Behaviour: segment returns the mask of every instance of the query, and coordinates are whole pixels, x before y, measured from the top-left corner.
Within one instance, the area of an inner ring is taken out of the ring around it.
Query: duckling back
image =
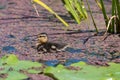
[[[46,42],[46,43],[38,45],[37,47],[37,51],[50,52],[54,52],[52,51],[56,52],[60,51],[64,51],[68,46],[67,44],[62,44],[50,42]]]

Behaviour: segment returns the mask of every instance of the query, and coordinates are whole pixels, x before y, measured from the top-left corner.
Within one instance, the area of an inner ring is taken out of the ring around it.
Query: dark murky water
[[[12,53],[12,52],[16,52],[17,50],[15,47],[11,46],[4,46],[2,49],[3,52]]]
[[[64,50],[71,53],[81,53],[83,51],[81,49],[77,49],[69,47]]]
[[[83,58],[79,59],[69,59],[65,60],[65,62],[61,64],[67,66],[68,66],[74,63],[81,62],[79,61],[88,62],[87,58]],[[50,61],[45,61],[44,64],[48,66],[58,66],[56,65],[60,64],[62,63],[58,60],[48,60]]]
[[[14,35],[10,34],[10,35],[5,36],[8,38],[16,38]]]

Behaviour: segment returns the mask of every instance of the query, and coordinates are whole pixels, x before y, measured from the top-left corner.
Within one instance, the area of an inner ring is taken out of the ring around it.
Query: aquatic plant
[[[50,12],[52,14],[56,16],[65,26],[69,26],[67,22],[65,21],[55,12],[48,6],[46,4],[39,0],[34,0],[30,1],[34,4],[35,3],[36,3],[40,5]],[[36,11],[37,13],[38,15],[39,13],[37,11],[37,9]],[[36,6],[35,8],[36,10]],[[35,5],[33,5],[33,6],[34,6]]]
[[[108,64],[111,65],[106,67],[104,66],[102,67],[98,66],[100,67],[96,66],[88,65],[86,63],[82,62],[77,62],[79,63],[75,63],[68,67],[64,67],[63,65],[59,65],[56,67],[49,67],[45,68],[44,73],[47,75],[52,77],[57,80],[119,80],[120,78],[120,67],[119,69],[120,65],[120,64],[110,63]]]
[[[81,21],[87,19],[88,16],[83,2],[82,0],[62,0],[62,2],[63,2],[65,7],[70,14],[73,19],[74,19],[79,25]]]
[[[104,8],[105,5],[103,0],[100,0],[101,9],[103,13],[105,23],[106,23],[107,32],[114,33],[120,33],[120,4],[119,0],[112,0],[112,7],[111,5],[112,9],[111,15],[110,19],[107,15],[105,7]]]
[[[34,68],[38,68],[41,67],[41,64],[37,62],[27,61],[23,60],[19,60],[16,55],[12,54],[8,54],[10,55],[6,55],[1,58],[0,58],[0,80],[2,79],[3,80],[3,79],[8,80],[21,80],[26,79],[29,77],[27,76],[23,73],[22,74],[22,70],[23,72],[34,73],[40,73],[41,72],[40,68],[39,71]],[[3,74],[4,76],[5,77],[1,77]]]
[[[8,54],[10,55],[6,55],[1,58],[0,59],[0,80],[23,80],[28,78],[29,77],[24,74],[26,73],[37,74],[42,72],[43,75],[49,76],[54,79],[57,80],[119,80],[120,78],[120,67],[119,69],[120,65],[120,64],[113,63],[109,63],[108,66],[97,66],[89,65],[84,62],[79,62],[72,64],[69,66],[64,66],[60,64],[59,63],[56,67],[48,66],[44,67],[41,71],[42,64],[41,64],[37,62],[27,61],[23,60],[19,60],[16,55],[12,54]]]

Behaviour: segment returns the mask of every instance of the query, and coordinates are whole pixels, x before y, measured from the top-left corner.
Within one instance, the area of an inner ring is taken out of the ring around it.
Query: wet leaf
[[[40,73],[42,71],[38,70],[31,69],[26,72],[31,73],[35,73],[33,74],[37,73]]]
[[[9,72],[7,78],[4,80],[21,80],[29,78],[25,75],[16,71],[11,71],[13,72]]]
[[[2,64],[13,65],[17,63],[18,61],[17,55],[16,57],[14,54],[10,54],[10,55],[3,56],[0,60],[0,61]]]
[[[20,73],[21,70],[25,71],[24,70],[28,72],[29,73],[39,73],[42,71],[40,70],[36,71],[35,67],[36,68],[38,68],[42,66],[40,63],[36,62],[28,61],[20,60],[15,56],[17,55],[11,54],[8,55],[4,56],[0,59],[0,74],[7,74],[7,79],[4,80],[22,80],[27,78],[27,76],[22,73]]]
[[[22,69],[26,70],[33,67],[41,67],[42,65],[41,64],[37,62],[27,61],[19,61],[17,65],[12,67],[16,70],[22,70]]]
[[[44,73],[50,76],[51,74],[54,76],[51,76],[59,80],[119,80],[120,78],[119,74],[120,76],[120,64],[110,63],[110,66],[108,67],[100,67],[96,66],[88,65],[83,62],[79,62],[71,65],[72,66],[80,67],[80,70],[70,70],[66,68],[63,66],[59,65],[56,67],[47,67],[44,71]]]

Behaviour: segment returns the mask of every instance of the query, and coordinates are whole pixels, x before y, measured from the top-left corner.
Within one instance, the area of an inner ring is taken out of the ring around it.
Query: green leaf
[[[10,55],[3,56],[0,60],[0,74],[8,74],[7,79],[4,80],[21,80],[27,78],[27,76],[19,72],[20,70],[24,70],[31,73],[39,73],[42,71],[40,70],[36,71],[35,68],[38,68],[42,66],[40,63],[36,62],[28,61],[23,61],[25,60],[20,61],[14,54],[10,54]]]
[[[42,65],[41,64],[37,62],[27,61],[19,61],[16,66],[14,66],[12,67],[16,70],[22,70],[22,69],[26,70],[33,67],[41,67]]]
[[[62,2],[63,2],[65,7],[75,21],[76,21],[79,25],[81,21],[85,19],[87,19],[87,12],[85,8],[82,0],[62,0]]]
[[[0,74],[5,74],[5,73],[8,73],[9,70],[10,69],[10,66],[2,66],[2,67],[0,67],[2,70],[0,70]],[[3,68],[3,69],[2,68]]]
[[[54,68],[55,67],[47,67],[44,71],[44,73],[50,76],[52,74],[54,78],[58,79],[59,80],[119,80],[120,78],[120,64],[110,63],[110,66],[108,67],[100,67],[89,65],[79,62],[72,65],[74,67],[73,65],[74,65],[80,68],[80,70],[70,70],[64,67],[65,66],[59,66],[58,64],[58,66]]]
[[[11,71],[10,73],[9,71],[7,78],[4,80],[21,80],[29,78],[25,75],[19,72],[15,71]]]
[[[4,56],[3,56],[0,61],[3,65],[4,63],[8,65],[13,65],[17,63],[19,61],[16,55],[12,54]]]
[[[55,12],[48,6],[46,4],[39,0],[34,0],[32,1],[40,5],[46,9],[47,10],[54,15],[67,27],[69,26],[67,22],[65,21]]]
[[[38,70],[31,69],[26,72],[31,73],[33,74],[34,72],[34,74],[39,73],[42,71]]]

